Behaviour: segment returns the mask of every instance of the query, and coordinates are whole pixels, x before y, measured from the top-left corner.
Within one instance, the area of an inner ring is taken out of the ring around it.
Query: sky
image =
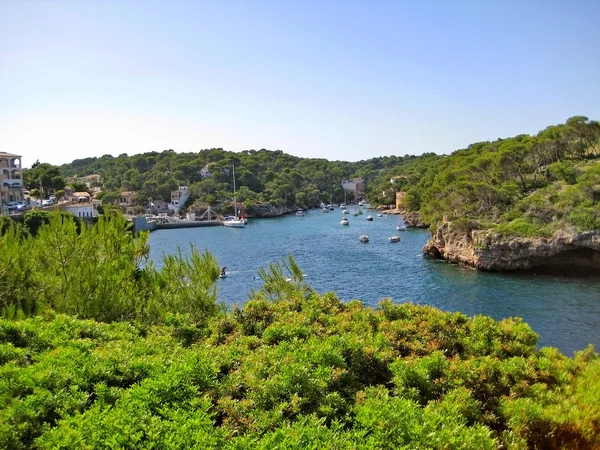
[[[534,132],[578,114],[600,120],[600,0],[192,0],[100,0],[0,0],[0,151],[21,154],[24,168],[37,161],[61,164],[89,156],[132,154],[170,149],[183,153],[218,147],[232,151],[267,148],[302,157],[355,161],[388,155],[447,154],[476,142]]]

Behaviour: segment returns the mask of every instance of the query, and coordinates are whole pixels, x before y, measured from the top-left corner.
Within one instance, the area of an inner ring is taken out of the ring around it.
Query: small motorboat
[[[378,217],[382,217],[385,216],[381,213],[378,213],[377,216]]]
[[[391,243],[398,242],[400,242],[401,239],[400,236],[394,234],[388,238]]]
[[[350,223],[348,218],[347,217],[343,217],[340,222],[340,224],[344,226],[348,226],[349,224]]]
[[[365,234],[361,235],[360,234],[359,241],[362,243],[368,243],[369,241],[369,236]]]
[[[305,216],[306,213],[304,209],[301,208],[296,211],[296,216]]]
[[[396,230],[401,231],[406,231],[406,227],[401,225],[400,225],[396,227]]]
[[[373,216],[371,215],[369,215],[366,217],[367,221],[373,221]]]
[[[219,276],[220,279],[227,278],[228,274],[228,272],[224,272],[226,273],[221,273]]]
[[[347,209],[343,209],[343,214],[349,214],[349,210]]]

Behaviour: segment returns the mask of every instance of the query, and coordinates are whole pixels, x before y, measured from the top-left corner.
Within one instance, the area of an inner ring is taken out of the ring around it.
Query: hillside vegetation
[[[161,272],[147,262],[146,235],[132,236],[119,216],[101,218],[97,225],[85,225],[57,213],[39,224],[34,237],[28,226],[3,225],[0,240],[0,280],[0,436],[0,448],[94,448],[349,448],[464,449],[599,448],[600,440],[600,359],[591,347],[568,359],[553,348],[536,349],[537,335],[517,317],[497,322],[490,318],[443,312],[428,306],[382,302],[376,310],[357,302],[343,303],[332,293],[319,295],[303,282],[302,272],[292,258],[260,271],[263,286],[242,306],[227,311],[214,303],[218,265],[212,256],[192,250],[190,258],[168,257]]]
[[[378,176],[380,169],[394,166],[406,159],[417,158],[413,156],[401,157],[381,157],[355,163],[296,157],[279,151],[261,150],[250,150],[237,153],[216,149],[210,149],[192,153],[176,153],[171,150],[129,156],[125,154],[114,157],[107,155],[100,158],[88,158],[74,161],[60,168],[64,176],[82,176],[95,173],[101,174],[105,200],[117,199],[121,190],[136,191],[135,201],[140,205],[147,205],[149,199],[170,201],[170,193],[182,184],[190,187],[191,197],[187,206],[229,204],[232,198],[233,184],[231,172],[235,164],[237,199],[249,210],[258,205],[267,204],[278,207],[318,207],[321,202],[344,202],[345,195],[341,184],[343,180],[359,177],[368,182]]]
[[[400,175],[407,173],[403,188],[408,192],[405,202],[406,209],[420,211],[424,221],[431,224],[440,224],[443,218],[460,223],[470,222],[470,226],[497,228],[501,233],[528,236],[538,235],[549,236],[561,228],[578,232],[600,228],[600,123],[578,115],[569,119],[563,124],[549,127],[534,136],[522,135],[511,138],[473,144],[466,149],[457,151],[448,157],[430,160],[428,165],[419,171],[419,177],[414,183],[414,168],[401,165],[388,172]]]

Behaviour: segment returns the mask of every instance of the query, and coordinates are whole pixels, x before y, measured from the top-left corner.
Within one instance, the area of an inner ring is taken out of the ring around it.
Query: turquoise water
[[[571,357],[573,351],[583,349],[590,343],[600,350],[600,279],[569,279],[552,276],[514,275],[483,273],[424,257],[421,251],[429,235],[426,230],[410,229],[399,233],[394,228],[403,222],[399,216],[374,217],[372,223],[366,220],[367,212],[356,217],[349,215],[350,226],[340,226],[341,210],[337,209],[326,214],[314,209],[304,217],[288,216],[271,219],[251,220],[244,229],[218,227],[160,230],[150,235],[151,257],[159,267],[162,253],[176,253],[178,245],[184,254],[189,251],[190,242],[200,249],[207,249],[216,256],[221,266],[228,266],[229,276],[218,281],[219,299],[228,305],[245,302],[251,289],[259,289],[262,281],[255,279],[258,269],[280,261],[291,253],[306,275],[306,282],[320,293],[335,291],[341,300],[358,299],[372,307],[387,296],[397,303],[407,301],[431,305],[446,311],[460,311],[470,316],[480,314],[491,316],[497,320],[513,316],[522,317],[540,336],[540,346],[554,346]],[[387,238],[396,232],[403,238],[400,243],[390,243]],[[368,244],[360,243],[358,239],[363,232],[371,236]]]

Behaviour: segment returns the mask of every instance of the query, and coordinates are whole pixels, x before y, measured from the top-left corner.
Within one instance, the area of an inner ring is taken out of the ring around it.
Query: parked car
[[[42,206],[50,206],[54,205],[55,201],[52,199],[46,199],[42,201]]]

